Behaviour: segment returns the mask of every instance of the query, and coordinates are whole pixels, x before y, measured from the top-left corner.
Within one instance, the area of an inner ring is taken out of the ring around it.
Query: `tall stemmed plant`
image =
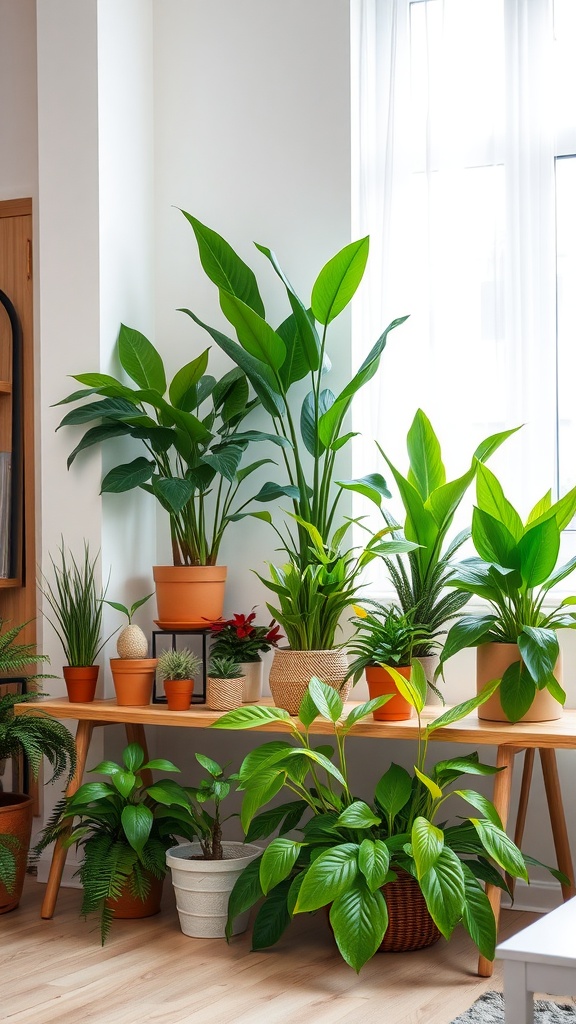
[[[72,552],[66,552],[63,542],[59,550],[59,563],[50,556],[54,578],[53,584],[44,574],[40,576],[39,588],[52,610],[53,615],[45,614],[62,644],[68,666],[83,667],[93,665],[100,651],[107,641],[101,641],[103,603],[108,587],[100,588],[96,581],[96,568],[98,557],[91,558],[88,544],[84,542],[83,560],[77,561]]]

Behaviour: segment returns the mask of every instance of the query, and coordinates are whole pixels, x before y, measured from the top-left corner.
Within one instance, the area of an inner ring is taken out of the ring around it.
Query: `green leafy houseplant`
[[[410,612],[403,612],[395,605],[385,605],[380,602],[366,600],[363,606],[354,607],[356,614],[351,621],[355,628],[355,632],[346,646],[348,654],[353,657],[350,667],[349,674],[356,683],[367,667],[378,665],[404,667],[411,666],[414,650],[425,642],[432,646],[428,631],[414,621],[414,609]]]
[[[436,646],[434,639],[441,635],[446,622],[458,616],[469,598],[466,593],[446,590],[454,571],[453,562],[455,555],[469,536],[469,530],[463,530],[448,543],[447,538],[456,512],[466,492],[473,481],[479,464],[484,463],[517,428],[492,435],[481,442],[474,453],[470,467],[463,475],[451,481],[447,480],[439,441],[425,413],[418,409],[407,435],[406,443],[409,462],[408,474],[404,476],[378,446],[393,475],[405,513],[403,536],[414,543],[413,549],[407,553],[389,555],[385,547],[374,545],[374,550],[382,554],[403,611],[408,614],[414,613],[414,619],[428,632],[414,648],[414,656],[419,657],[433,654]],[[400,525],[386,512],[382,512],[386,523],[400,530]]]
[[[178,650],[170,649],[161,653],[158,659],[158,673],[162,681],[171,680],[182,680],[193,679],[197,674],[202,665],[202,660],[186,647]]]
[[[567,597],[553,604],[548,598],[552,588],[570,575],[576,567],[576,557],[557,567],[562,532],[576,513],[576,488],[552,504],[550,491],[534,506],[525,523],[508,500],[494,474],[484,466],[479,466],[477,478],[477,503],[473,511],[472,538],[478,557],[466,559],[457,566],[449,585],[466,594],[473,594],[489,603],[490,612],[479,616],[465,616],[453,625],[448,634],[441,657],[440,672],[450,657],[465,648],[492,642],[518,645],[520,655],[501,677],[499,696],[503,708],[509,720],[516,721],[527,712],[538,690],[547,689],[561,705],[567,698],[554,673],[559,653],[557,630],[576,627],[576,615],[568,609],[576,603],[576,597]]]
[[[222,816],[222,803],[234,789],[238,778],[237,774],[227,772],[227,765],[222,767],[212,759],[200,753],[195,753],[195,757],[199,765],[205,770],[207,777],[201,780],[199,786],[186,788],[188,803],[178,809],[173,807],[171,812],[181,819],[184,826],[188,825],[200,845],[203,860],[223,860],[222,829],[225,822],[234,815]]]
[[[234,655],[213,655],[210,660],[208,671],[208,676],[218,679],[237,679],[243,675],[240,663]]]
[[[90,558],[89,546],[85,541],[83,559],[78,562],[71,552],[66,552],[63,542],[60,548],[58,563],[51,556],[54,578],[53,584],[42,574],[38,587],[52,610],[53,615],[46,615],[62,645],[69,667],[92,666],[106,641],[101,641],[103,603],[107,587],[99,588],[96,581],[96,568],[98,557]]]
[[[135,612],[149,600],[153,595],[149,594],[137,600],[129,607],[121,603],[108,600],[105,603],[126,616],[129,622],[121,630],[116,643],[118,657],[122,659],[137,659],[148,658],[148,641],[142,629],[132,621]]]
[[[250,442],[267,439],[277,444],[285,443],[273,435],[241,430],[242,422],[258,400],[250,397],[245,372],[235,367],[218,380],[206,373],[209,349],[179,369],[168,386],[163,360],[152,343],[138,331],[122,324],[118,339],[118,359],[133,386],[107,374],[81,373],[73,376],[85,388],[64,398],[62,403],[81,403],[63,417],[59,427],[98,422],[89,428],[68,458],[69,467],[82,450],[121,436],[130,436],[146,451],[127,464],[116,465],[102,480],[102,492],[120,493],[139,487],[153,495],[169,515],[174,566],[216,565],[224,530],[247,502],[239,505],[237,495],[243,481],[270,458],[241,467],[242,458]]]
[[[301,582],[294,608],[289,587],[282,594],[285,605],[277,617],[290,639],[288,617],[300,614],[307,593],[311,603],[306,611],[319,626],[315,636],[311,626],[306,637],[298,640],[312,650],[331,647],[330,633],[321,622],[317,610],[326,589],[327,600],[333,592],[336,579],[344,575],[350,584],[350,556],[341,551],[343,534],[337,520],[338,504],[345,488],[369,493],[376,501],[389,493],[382,477],[376,474],[354,481],[336,479],[336,454],[355,436],[344,424],[354,396],[375,375],[390,332],[407,318],[396,319],[387,327],[355,374],[336,396],[324,383],[331,365],[327,350],[328,327],[349,304],[363,276],[368,254],[368,237],[345,246],[321,270],[313,286],[309,304],[303,301],[296,293],[271,250],[263,245],[255,246],[269,262],[285,288],[290,313],[277,328],[269,323],[255,275],[220,235],[183,210],[195,234],[203,270],[218,289],[223,314],[235,330],[237,341],[202,322],[190,309],[185,310],[199,326],[203,327],[226,354],[244,371],[262,405],[271,417],[276,435],[285,443],[281,450],[284,463],[285,481],[269,480],[255,497],[263,503],[286,497],[292,504],[292,525],[279,530],[268,511],[248,512],[272,525]],[[297,413],[295,392],[306,377],[309,387]],[[263,581],[276,593],[279,584],[273,573],[272,581]]]
[[[176,836],[194,837],[197,831],[187,790],[172,779],[166,779],[144,786],[141,773],[154,769],[166,772],[180,772],[170,760],[156,759],[145,762],[144,753],[139,744],[133,743],[124,748],[122,765],[109,761],[103,761],[90,771],[107,776],[109,780],[84,783],[76,792],[59,803],[44,830],[36,849],[37,854],[60,838],[67,848],[76,843],[83,851],[84,859],[77,873],[83,887],[82,916],[99,913],[102,944],[107,937],[113,916],[113,902],[118,900],[126,886],[133,897],[144,902],[150,891],[152,878],[162,879],[166,872],[165,853],[176,841]]]
[[[211,650],[211,656],[233,656],[239,663],[260,662],[260,653],[264,653],[277,646],[282,637],[278,626],[273,620],[268,626],[255,624],[256,613],[253,608],[248,615],[237,613],[229,620],[221,619],[210,624],[212,641]]]
[[[388,699],[383,696],[356,707],[343,718],[343,704],[337,693],[315,678],[311,680],[296,723],[281,708],[248,706],[225,715],[211,727],[222,729],[246,729],[281,720],[291,733],[291,742],[277,739],[253,749],[241,764],[239,789],[245,790],[241,818],[248,840],[270,836],[279,828],[280,832],[259,858],[243,871],[230,897],[229,925],[236,915],[265,898],[253,925],[253,948],[263,948],[277,941],[295,914],[330,907],[330,922],[342,957],[357,971],[378,950],[388,926],[386,887],[402,871],[416,879],[433,921],[448,940],[457,924],[462,923],[484,956],[493,959],[496,935],[494,915],[482,885],[486,881],[507,889],[501,872],[527,879],[526,860],[505,833],[493,804],[477,791],[452,787],[462,775],[491,775],[498,769],[481,763],[476,753],[427,765],[428,742],[434,730],[465,717],[492,693],[497,685],[492,683],[482,694],[451,709],[424,727],[419,718],[426,698],[426,680],[420,664],[415,661],[410,684],[396,673],[398,686],[418,711],[419,733],[416,763],[413,774],[393,763],[377,783],[372,804],[356,798],[350,789],[345,744],[354,726]],[[332,722],[337,762],[332,761],[333,747],[314,747],[309,730],[319,714]],[[457,800],[478,812],[447,824],[447,802]],[[258,813],[282,789],[289,791],[290,801]],[[285,834],[298,827],[302,837],[295,842]]]
[[[74,741],[68,729],[50,716],[35,712],[25,712],[15,715],[14,708],[35,700],[40,696],[37,692],[22,693],[6,693],[0,696],[0,760],[24,753],[33,776],[37,778],[44,756],[52,766],[51,782],[64,776],[68,781],[73,773],[76,761]],[[4,620],[0,620],[0,672],[26,676],[28,681],[46,677],[38,674],[30,675],[31,664],[49,661],[46,655],[38,654],[33,644],[20,642],[25,623],[6,630]],[[15,836],[10,834],[0,834],[0,881],[11,895],[15,892],[17,881],[17,854],[21,853],[25,860],[26,850],[21,850],[21,844]],[[2,794],[2,805],[8,807],[15,801],[16,794]]]

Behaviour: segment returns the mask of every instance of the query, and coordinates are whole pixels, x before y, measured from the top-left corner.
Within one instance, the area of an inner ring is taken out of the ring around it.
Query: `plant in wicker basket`
[[[345,717],[340,695],[317,679],[311,680],[295,723],[282,708],[247,706],[223,716],[211,727],[223,729],[254,728],[270,722],[284,722],[292,741],[276,739],[252,750],[241,764],[239,789],[245,790],[241,818],[249,842],[279,832],[260,857],[245,868],[229,898],[229,931],[235,916],[264,899],[253,923],[253,948],[268,947],[278,940],[295,914],[327,908],[336,943],[345,961],[358,972],[395,930],[394,941],[388,948],[418,948],[425,927],[428,945],[441,934],[448,940],[457,924],[462,923],[484,956],[493,959],[496,939],[495,918],[482,884],[487,881],[507,890],[504,874],[527,879],[527,860],[505,833],[493,804],[477,791],[453,786],[462,775],[491,775],[498,769],[481,763],[476,752],[427,766],[428,739],[434,730],[464,717],[486,700],[497,684],[487,686],[482,694],[451,709],[423,728],[420,718],[426,695],[426,680],[421,665],[415,661],[411,683],[397,673],[397,683],[418,713],[419,733],[416,763],[412,774],[393,762],[379,780],[369,803],[351,793],[345,749],[346,739],[355,725],[388,700],[384,696],[354,707]],[[309,728],[320,715],[332,722],[337,756],[331,746],[314,746]],[[450,825],[447,802],[472,806],[473,816],[459,817]],[[290,792],[290,801],[257,813],[284,788]],[[405,929],[414,923],[418,939],[412,943]],[[420,899],[416,909],[410,899],[410,887]],[[302,834],[297,841],[286,836],[295,828]]]

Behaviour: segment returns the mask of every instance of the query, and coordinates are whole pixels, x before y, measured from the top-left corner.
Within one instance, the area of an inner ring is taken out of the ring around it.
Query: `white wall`
[[[36,39],[36,9],[35,0],[0,0],[0,95],[2,99],[0,106],[0,200],[33,196],[37,195]]]

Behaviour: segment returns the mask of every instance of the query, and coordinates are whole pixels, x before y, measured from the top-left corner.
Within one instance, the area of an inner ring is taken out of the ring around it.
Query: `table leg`
[[[527,748],[524,753],[524,761],[522,778],[514,836],[514,841],[517,846],[521,848],[524,832],[532,778],[535,752],[535,748]],[[505,878],[513,897],[516,879],[507,874]]]
[[[574,872],[563,804],[555,749],[539,748],[540,756],[549,812],[558,868],[570,879],[570,885],[561,885],[564,901],[576,896],[576,888],[574,882]]]
[[[504,830],[506,828],[510,804],[514,759],[517,749],[509,746],[499,746],[497,750],[496,766],[502,770],[494,777],[493,803],[501,819]],[[486,893],[493,911],[496,923],[497,930],[500,912],[501,890],[498,886],[486,884]],[[484,956],[480,956],[478,964],[478,974],[482,977],[491,977],[493,972],[493,961],[488,960]]]
[[[147,744],[144,727],[142,724],[130,723],[126,723],[125,727],[128,743],[138,743],[143,750],[144,754],[145,762],[149,760]],[[152,785],[153,781],[152,772],[149,768],[140,773],[145,786]]]
[[[52,919],[60,886],[63,871],[67,856],[67,848],[62,844],[66,834],[55,844],[40,917],[44,919]],[[78,790],[82,782],[87,757],[94,726],[94,722],[82,720],[78,724],[75,741],[77,763],[75,774],[66,791],[66,796],[71,796]],[[68,835],[73,825],[69,826]]]
[[[526,963],[521,961],[511,961],[504,962],[504,989],[505,1011],[505,1024],[534,1024],[534,1006],[533,993],[528,990]]]

